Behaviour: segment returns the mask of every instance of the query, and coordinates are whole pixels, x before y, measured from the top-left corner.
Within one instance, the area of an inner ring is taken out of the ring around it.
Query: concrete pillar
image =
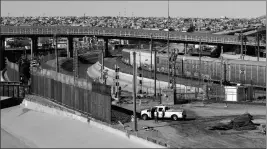
[[[58,59],[59,55],[58,48],[58,37],[56,36],[54,36],[55,40],[54,38],[55,42],[55,48],[56,62],[56,72],[59,72],[59,63]]]
[[[68,58],[73,57],[73,37],[68,37],[67,46],[67,56]]]
[[[108,38],[105,38],[104,41],[104,57],[108,57],[109,56],[108,45]]]
[[[5,48],[5,38],[1,37],[0,40],[0,71],[4,69],[5,67],[5,58],[4,54]]]
[[[222,58],[223,50],[223,46],[221,44],[221,56]]]
[[[187,52],[188,44],[186,43],[184,43],[184,47],[185,51],[184,49],[184,55],[187,55],[189,53]]]
[[[34,55],[34,51],[35,53],[38,49],[38,37],[31,37],[31,59],[33,59]]]
[[[150,50],[151,54],[150,52],[151,63],[150,70],[151,68],[150,72],[151,70],[151,79],[153,76],[152,77],[153,63],[152,59],[153,51],[152,53],[153,49],[153,43],[152,34],[151,36],[150,46]]]

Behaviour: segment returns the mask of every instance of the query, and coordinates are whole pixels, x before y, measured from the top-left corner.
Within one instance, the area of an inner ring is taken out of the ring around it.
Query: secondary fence
[[[29,94],[29,88],[31,88],[27,85],[20,84],[19,82],[0,82],[0,96],[14,97],[17,98],[24,98],[26,94]]]

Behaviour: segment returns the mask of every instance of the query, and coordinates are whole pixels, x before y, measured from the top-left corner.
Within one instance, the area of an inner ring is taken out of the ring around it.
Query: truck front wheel
[[[175,121],[179,120],[178,119],[177,115],[172,115],[172,119]]]
[[[145,120],[149,119],[148,118],[148,115],[144,114],[143,116],[142,114],[142,119]]]

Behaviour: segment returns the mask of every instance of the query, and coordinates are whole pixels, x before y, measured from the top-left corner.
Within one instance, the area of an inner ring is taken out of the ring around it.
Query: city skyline
[[[17,16],[15,17],[23,16],[83,16],[84,14],[87,16],[119,16],[133,17],[131,16],[140,17],[168,17],[168,1],[163,1],[75,1],[8,1],[1,1],[1,16]],[[185,17],[208,18],[218,18],[224,16],[231,18],[252,18],[262,16],[266,14],[266,1],[169,1],[170,9],[170,17]]]

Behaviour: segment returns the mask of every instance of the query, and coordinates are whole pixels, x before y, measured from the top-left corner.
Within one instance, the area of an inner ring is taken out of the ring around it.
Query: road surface
[[[26,147],[51,148],[106,148],[149,148],[145,144],[133,142],[130,140],[105,131],[95,127],[91,126],[87,123],[85,123],[75,120],[69,118],[52,115],[31,110],[27,109],[22,106],[16,106],[11,108],[1,109],[1,148]]]
[[[31,148],[31,147],[27,145],[17,137],[9,133],[8,132],[1,128],[1,148]]]

